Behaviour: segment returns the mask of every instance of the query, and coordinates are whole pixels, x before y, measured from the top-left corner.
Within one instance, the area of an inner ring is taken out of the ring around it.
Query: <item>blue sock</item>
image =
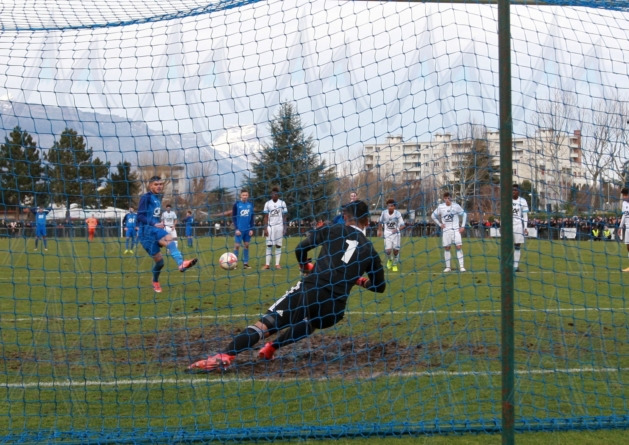
[[[162,258],[161,260],[155,263],[152,270],[153,276],[153,282],[157,282],[159,281],[159,277],[161,270],[164,266],[164,262]]]
[[[129,244],[130,238],[127,238],[126,241],[126,245],[125,249],[128,250],[129,248]]]
[[[178,249],[175,242],[171,241],[167,246],[170,252],[170,254],[177,263],[179,267],[183,262],[183,257],[181,253]]]
[[[233,252],[237,259],[238,259],[239,255],[239,249],[235,249],[234,252]]]
[[[47,240],[45,237],[43,240],[44,248],[47,249]]]
[[[188,241],[188,246],[191,247],[193,246],[193,243],[191,238],[189,238]]]
[[[248,264],[249,260],[249,250],[250,249],[247,248],[243,249],[243,262],[244,264]]]
[[[37,250],[38,246],[39,238],[36,238],[35,241],[35,247]]]

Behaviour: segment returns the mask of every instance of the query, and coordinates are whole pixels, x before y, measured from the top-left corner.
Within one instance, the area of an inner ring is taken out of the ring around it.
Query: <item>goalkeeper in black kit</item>
[[[187,368],[187,372],[207,372],[226,369],[232,365],[237,355],[254,347],[260,340],[280,332],[275,341],[266,343],[259,353],[260,358],[271,360],[278,349],[306,338],[317,329],[325,329],[333,326],[343,319],[348,297],[354,285],[383,294],[386,287],[385,276],[380,257],[364,233],[369,221],[368,206],[362,200],[349,203],[343,209],[344,224],[337,224],[312,231],[297,247],[295,252],[303,275],[302,279],[273,304],[257,323],[248,327],[235,337],[220,353],[194,363]],[[320,246],[321,250],[314,266],[308,257],[308,251]]]

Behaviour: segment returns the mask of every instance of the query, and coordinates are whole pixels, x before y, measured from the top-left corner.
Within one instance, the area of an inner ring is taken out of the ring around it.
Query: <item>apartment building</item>
[[[431,178],[440,184],[451,184],[459,180],[460,173],[466,166],[466,157],[472,150],[473,142],[472,138],[453,138],[450,133],[437,133],[428,142],[404,142],[402,136],[388,136],[383,144],[364,145],[364,161],[365,169],[375,172],[382,181],[403,182],[421,180]],[[527,180],[536,185],[548,202],[565,200],[571,186],[581,187],[586,184],[586,178],[582,150],[580,129],[571,134],[560,132],[550,129],[540,129],[531,137],[514,137],[513,142],[513,172],[514,182],[522,182]],[[490,131],[485,134],[487,146],[494,168],[499,171],[500,140],[498,131]]]

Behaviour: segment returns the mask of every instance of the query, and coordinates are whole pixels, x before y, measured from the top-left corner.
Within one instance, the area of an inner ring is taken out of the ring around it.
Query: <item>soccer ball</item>
[[[231,270],[236,269],[238,263],[238,259],[237,258],[233,253],[229,252],[222,254],[219,260],[220,265],[223,269],[227,270]]]

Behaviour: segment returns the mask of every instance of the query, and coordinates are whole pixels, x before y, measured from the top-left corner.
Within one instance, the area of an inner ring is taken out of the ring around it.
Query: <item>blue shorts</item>
[[[161,247],[158,242],[163,238],[169,234],[166,230],[149,226],[144,226],[141,230],[141,235],[139,240],[141,244],[146,251],[150,256],[153,256],[160,252]]]
[[[46,227],[44,226],[36,226],[36,237],[45,237],[47,236],[46,231]]]
[[[127,228],[126,231],[126,237],[129,238],[134,238],[136,235],[136,229],[134,228]]]
[[[236,235],[235,238],[235,243],[239,244],[243,244],[245,242],[250,242],[251,238],[250,234],[249,236],[250,231],[246,230],[248,231],[241,231],[241,235],[240,236]]]
[[[192,228],[186,228],[186,232],[185,233],[187,237],[191,237],[192,235]]]

